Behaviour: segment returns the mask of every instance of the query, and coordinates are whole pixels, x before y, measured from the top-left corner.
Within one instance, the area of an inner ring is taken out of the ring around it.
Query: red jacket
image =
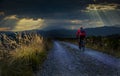
[[[80,37],[86,37],[86,32],[84,30],[80,30],[80,29],[76,32],[76,36],[77,38]]]

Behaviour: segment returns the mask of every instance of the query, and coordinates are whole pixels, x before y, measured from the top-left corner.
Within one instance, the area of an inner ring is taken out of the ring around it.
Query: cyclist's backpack
[[[86,36],[86,32],[83,30],[80,31],[80,36]]]

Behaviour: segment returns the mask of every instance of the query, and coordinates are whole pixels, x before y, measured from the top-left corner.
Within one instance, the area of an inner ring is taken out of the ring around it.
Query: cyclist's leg
[[[85,52],[85,37],[83,37],[83,49]]]
[[[83,40],[83,51],[85,51],[85,44]]]
[[[79,49],[81,49],[81,38],[79,38]]]
[[[84,36],[82,36],[81,39],[81,48],[83,52],[85,48],[84,45]]]

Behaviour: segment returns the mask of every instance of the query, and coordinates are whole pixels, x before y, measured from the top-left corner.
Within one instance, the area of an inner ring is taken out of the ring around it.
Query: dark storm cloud
[[[9,0],[1,0],[0,5],[0,10],[5,12],[6,17],[8,15],[13,15],[15,14],[21,17],[30,17],[34,18],[38,17],[39,19],[39,17],[44,18],[51,18],[52,15],[52,18],[56,18],[54,17],[59,18],[60,16],[60,19],[62,15],[62,17],[64,16],[65,18],[65,15],[63,15],[64,13],[69,12],[73,12],[79,9],[80,9],[84,8],[85,4],[89,3],[91,1],[87,2],[83,0],[79,1],[81,0],[11,0],[13,1]]]
[[[71,28],[69,29],[77,28],[81,25],[85,25],[85,27],[92,27],[101,26],[105,25],[102,23],[109,24],[108,22],[111,22],[112,26],[115,23],[120,24],[119,17],[119,11],[115,9],[119,9],[120,7],[120,1],[118,0],[0,0],[0,28],[8,27],[13,30],[25,30],[24,26],[25,27],[29,30],[35,28],[45,29],[47,30],[57,28]],[[97,10],[97,14],[94,10],[96,10],[95,6],[93,9],[92,4],[96,5],[98,12]],[[105,12],[100,12],[103,10],[101,9],[105,9],[109,10]],[[108,18],[114,18],[112,17],[113,15],[115,19],[111,21],[112,20],[107,19]],[[110,15],[109,12],[110,10],[115,12],[112,12]],[[100,15],[102,14],[100,13],[104,13],[105,14]],[[84,21],[84,20],[88,20],[89,21]],[[101,16],[103,15],[105,16],[103,17]],[[106,21],[105,19],[106,19],[108,20]],[[83,21],[82,22],[82,23],[79,22]],[[117,12],[118,14],[116,14]],[[103,18],[105,17],[107,18]],[[69,22],[66,22],[67,21]],[[61,27],[58,27],[59,26]]]
[[[52,10],[53,9],[58,10],[58,9],[66,11],[63,9],[67,9],[70,10],[74,8],[74,9],[81,8],[86,4],[95,3],[94,1],[96,1],[96,3],[105,3],[103,2],[110,3],[120,3],[120,1],[118,0],[11,0],[13,1],[9,0],[1,0],[0,3],[1,5],[0,6],[4,9],[13,10],[22,9],[26,8],[24,9],[28,8],[29,9],[34,9],[32,8],[36,9],[40,9],[42,13],[42,11],[46,12],[45,11],[47,12]]]
[[[7,16],[8,15],[12,15],[13,14],[20,15],[20,17],[24,16],[31,17],[48,17],[48,18],[52,16],[54,19],[54,15],[57,19],[58,18],[65,15],[62,14],[67,13],[67,14],[70,13],[75,14],[73,13],[79,10],[85,9],[85,8],[88,4],[95,3],[94,1],[96,1],[96,3],[101,3],[105,2],[110,3],[120,3],[120,1],[118,0],[0,0],[0,10],[5,12]]]
[[[31,13],[30,12],[34,13],[34,11],[40,13],[50,13],[61,12],[74,10],[79,8],[83,8],[82,7],[85,3],[85,1],[83,0],[84,1],[76,0],[11,0],[13,1],[7,0],[2,0],[0,7],[3,7],[0,9],[5,10],[14,11],[15,13],[17,12],[21,13],[23,11],[25,13],[29,13],[27,12]]]

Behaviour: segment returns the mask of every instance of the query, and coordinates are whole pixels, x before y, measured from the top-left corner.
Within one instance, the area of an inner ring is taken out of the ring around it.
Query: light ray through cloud
[[[110,26],[120,24],[120,16],[118,12],[120,12],[118,6],[120,6],[120,5],[116,4],[105,4],[107,5],[101,4],[89,4],[87,8],[86,6],[86,10],[82,10],[82,11],[87,13],[90,19],[91,20],[96,22],[96,26],[107,26],[105,25]]]
[[[117,11],[109,11],[111,12],[106,12],[104,13],[109,22],[110,25],[113,25],[120,24],[120,15],[118,15]]]

